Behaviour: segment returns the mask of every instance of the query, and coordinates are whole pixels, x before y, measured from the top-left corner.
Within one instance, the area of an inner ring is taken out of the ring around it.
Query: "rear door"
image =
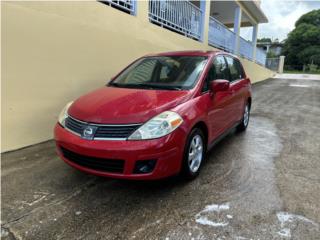
[[[231,106],[232,115],[229,117],[232,119],[232,123],[234,124],[238,121],[241,120],[243,113],[244,109],[245,97],[246,90],[244,82],[245,82],[245,75],[241,64],[238,59],[234,58],[230,56],[226,55],[225,58],[227,62],[228,68],[230,73],[229,76],[230,83],[231,99],[230,108]]]

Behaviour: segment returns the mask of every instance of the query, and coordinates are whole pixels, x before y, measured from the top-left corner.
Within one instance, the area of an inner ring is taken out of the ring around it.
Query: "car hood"
[[[164,90],[135,89],[111,87],[103,87],[79,98],[72,104],[68,111],[69,115],[79,120],[92,123],[111,124],[144,123],[156,115],[162,112],[170,109],[190,99],[191,95],[190,91]]]

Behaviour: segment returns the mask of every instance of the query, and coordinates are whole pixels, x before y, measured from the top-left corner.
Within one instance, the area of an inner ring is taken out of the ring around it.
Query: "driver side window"
[[[203,87],[203,92],[205,92],[209,90],[210,82],[217,79],[224,79],[228,80],[229,78],[227,65],[225,60],[223,56],[218,56],[214,58],[212,65],[206,77],[206,81]]]
[[[217,56],[214,60],[213,64],[215,68],[216,75],[214,79],[223,79],[228,80],[229,78],[227,65],[224,57],[222,56]]]

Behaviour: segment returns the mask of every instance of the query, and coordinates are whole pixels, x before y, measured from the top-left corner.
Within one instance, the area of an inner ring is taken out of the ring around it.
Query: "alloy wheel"
[[[188,156],[188,165],[191,172],[196,173],[199,169],[203,156],[203,141],[200,135],[196,134],[192,139],[189,147]]]

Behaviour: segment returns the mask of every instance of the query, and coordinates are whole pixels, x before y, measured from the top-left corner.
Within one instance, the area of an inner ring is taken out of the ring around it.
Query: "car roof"
[[[154,54],[149,54],[144,57],[157,56],[206,56],[208,57],[213,55],[222,54],[229,55],[233,57],[238,58],[232,54],[225,52],[221,50],[204,51],[198,50],[192,50],[190,51],[176,51],[166,52]]]
[[[223,51],[207,51],[194,50],[190,51],[178,51],[166,52],[154,54],[150,54],[146,56],[210,56],[217,53],[221,52]]]

